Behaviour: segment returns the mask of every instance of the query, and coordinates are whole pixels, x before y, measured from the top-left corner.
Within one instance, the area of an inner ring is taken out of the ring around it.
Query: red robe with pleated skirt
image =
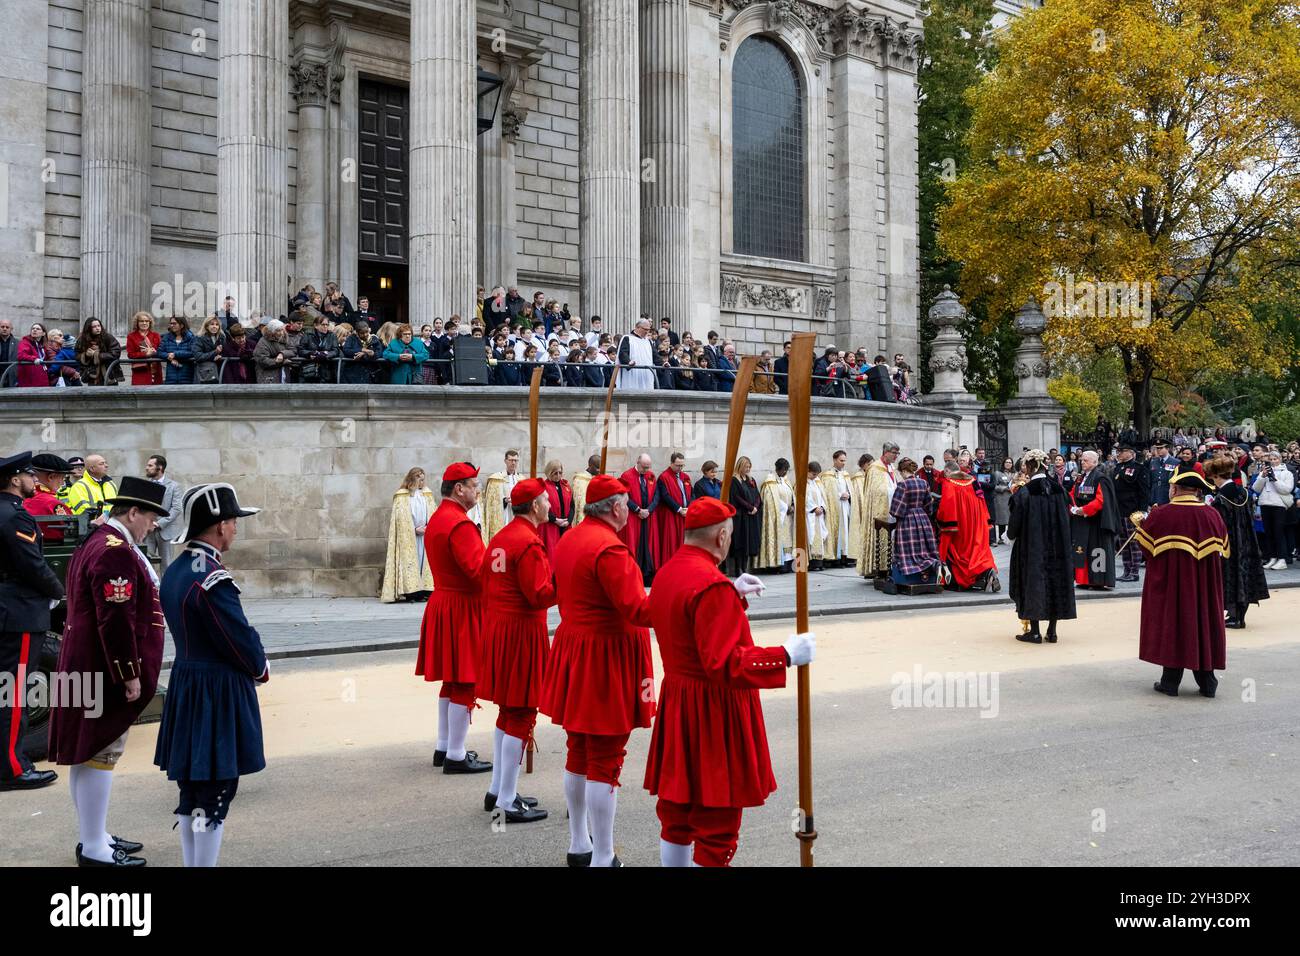
[[[942,494],[935,517],[939,532],[939,557],[949,568],[958,587],[969,588],[983,572],[997,567],[989,543],[988,512],[982,500],[976,495],[973,477],[964,473],[945,478],[942,484]]]
[[[688,507],[692,498],[692,484],[688,474],[683,471],[676,473],[670,468],[659,475],[656,485],[655,497],[657,504],[652,513],[650,521],[652,541],[652,554],[656,570],[663,567],[682,545],[685,532],[685,517],[677,510]]]
[[[1138,529],[1135,538],[1147,555],[1141,607],[1140,659],[1162,667],[1202,670],[1223,670],[1226,666],[1226,640],[1224,610],[1223,558],[1229,556],[1227,529],[1216,509],[1194,498],[1175,498],[1170,504],[1154,507]]]
[[[475,695],[507,708],[535,708],[539,707],[549,648],[547,609],[556,602],[553,576],[536,527],[528,520],[516,518],[490,539],[484,560],[482,634]]]
[[[476,683],[481,628],[481,575],[485,549],[479,529],[469,518],[464,508],[452,499],[444,499],[428,521],[425,534],[425,552],[434,582],[434,591],[427,601],[423,617],[416,673],[429,682]]]
[[[657,574],[650,596],[651,615],[664,669],[657,716],[651,738],[644,787],[671,803],[705,807],[736,808],[760,806],[777,787],[771,766],[759,689],[785,687],[787,659],[782,647],[754,647],[743,600],[706,551],[685,544]]]
[[[600,517],[588,518],[561,539],[553,564],[561,621],[555,635],[545,677],[540,710],[568,732],[612,736],[651,726],[655,711],[649,604],[637,564],[614,528]]]

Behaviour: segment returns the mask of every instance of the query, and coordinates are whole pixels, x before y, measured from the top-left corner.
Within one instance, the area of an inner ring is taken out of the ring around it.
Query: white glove
[[[733,581],[733,585],[739,595],[743,598],[752,595],[762,596],[766,589],[766,584],[758,577],[749,573],[743,573]]]
[[[815,635],[811,632],[807,633],[792,635],[783,647],[787,654],[791,666],[800,666],[810,664],[815,658]]]

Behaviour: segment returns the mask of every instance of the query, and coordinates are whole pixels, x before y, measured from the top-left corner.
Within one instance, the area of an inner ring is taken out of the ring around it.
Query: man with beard
[[[1057,643],[1057,621],[1073,619],[1077,616],[1073,583],[1069,508],[1067,494],[1058,483],[1049,480],[1045,468],[1047,455],[1038,448],[1025,453],[1024,462],[1029,481],[1011,494],[1008,536],[1013,541],[1010,569],[1010,593],[1022,624],[1022,632],[1016,639],[1027,643],[1042,644],[1039,621],[1048,620],[1047,643]]]
[[[1136,529],[1129,516],[1147,511],[1151,503],[1149,467],[1137,459],[1133,446],[1124,443],[1119,449],[1119,460],[1114,469],[1112,480],[1116,488],[1119,511],[1125,522],[1121,532],[1128,542],[1121,552],[1124,564],[1124,574],[1119,580],[1125,582],[1135,582],[1139,580],[1138,573],[1142,565],[1141,550],[1132,534]]]
[[[1071,532],[1076,584],[1084,588],[1102,590],[1115,587],[1115,538],[1122,526],[1114,484],[1098,467],[1099,457],[1097,451],[1087,450],[1081,456],[1081,473],[1071,490]]]
[[[1229,556],[1228,530],[1218,512],[1201,499],[1213,486],[1195,471],[1182,471],[1171,480],[1171,503],[1152,510],[1144,519],[1139,516],[1137,538],[1148,557],[1141,604],[1140,659],[1162,667],[1161,679],[1153,685],[1157,692],[1177,697],[1184,669],[1191,669],[1202,696],[1214,698],[1218,682],[1213,672],[1226,668],[1226,643],[1224,611],[1223,558]]]
[[[656,493],[656,477],[651,468],[652,463],[649,455],[644,453],[637,457],[636,466],[625,471],[621,479],[627,488],[629,517],[625,524],[620,526],[619,535],[640,568],[644,585],[649,587],[654,575],[653,543],[650,517],[654,508]]]

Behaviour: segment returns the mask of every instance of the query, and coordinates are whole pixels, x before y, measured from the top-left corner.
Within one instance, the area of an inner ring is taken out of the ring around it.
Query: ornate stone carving
[[[946,356],[932,355],[929,364],[931,371],[937,373],[945,371],[965,373],[968,367],[964,345],[955,352],[951,353]]]
[[[332,64],[314,60],[302,59],[290,67],[291,92],[300,106],[324,106],[328,102],[339,103],[344,72],[341,63],[336,62]]]
[[[694,0],[708,7],[726,23],[731,23],[739,13],[759,4],[765,6],[765,28],[772,33],[796,23],[802,24],[812,33],[821,49],[838,54],[876,55],[882,65],[914,70],[918,62],[922,36],[920,32],[908,28],[904,22],[847,7],[834,11],[805,0]],[[726,50],[727,42],[724,37],[721,49]]]
[[[785,286],[748,281],[743,277],[724,273],[722,277],[721,306],[725,311],[736,311],[750,309],[773,312],[808,314],[810,289],[796,286]],[[822,294],[834,295],[829,289],[817,289],[816,307],[821,310]],[[825,305],[829,309],[829,297]]]
[[[501,134],[503,138],[512,140],[516,138],[526,118],[527,111],[520,108],[512,108],[504,111],[501,115]]]
[[[821,286],[816,289],[816,295],[815,316],[819,318],[825,318],[829,315],[830,309],[834,299],[834,291],[833,287]]]

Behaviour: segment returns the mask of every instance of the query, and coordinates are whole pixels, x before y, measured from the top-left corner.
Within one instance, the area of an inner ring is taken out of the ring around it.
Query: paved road
[[[1137,603],[1119,600],[1085,602],[1057,645],[1029,646],[1012,641],[1015,619],[1007,607],[872,614],[818,621],[819,658],[812,671],[818,865],[1102,864],[1155,866],[1300,865],[1300,638],[1295,628],[1300,592],[1284,591],[1251,613],[1251,629],[1229,633],[1229,665],[1213,702],[1192,693],[1171,700],[1150,690],[1156,669],[1136,660]],[[435,717],[432,688],[413,678],[407,651],[285,661],[261,693],[270,767],[242,782],[223,850],[227,865],[562,864],[567,837],[561,786],[563,735],[547,723],[540,727],[537,773],[522,780],[554,813],[545,823],[493,832],[480,803],[486,780],[437,774],[428,764]],[[765,807],[747,813],[737,865],[796,865],[798,848],[789,828],[796,786],[794,693],[790,690],[763,693],[778,790]],[[177,865],[180,856],[171,827],[175,790],[150,766],[156,727],[136,727],[118,772],[111,829],[147,843],[153,865]],[[76,833],[65,781],[31,794],[0,794],[0,865],[59,865],[69,860]],[[617,837],[621,859],[637,867],[657,864],[657,835],[652,799],[639,787],[649,732],[633,734],[620,797]],[[916,670],[997,676],[997,695],[980,707],[892,706],[902,677]],[[490,749],[493,707],[478,712],[469,742],[482,753]],[[759,643],[778,643],[788,628],[776,623],[757,629]]]

